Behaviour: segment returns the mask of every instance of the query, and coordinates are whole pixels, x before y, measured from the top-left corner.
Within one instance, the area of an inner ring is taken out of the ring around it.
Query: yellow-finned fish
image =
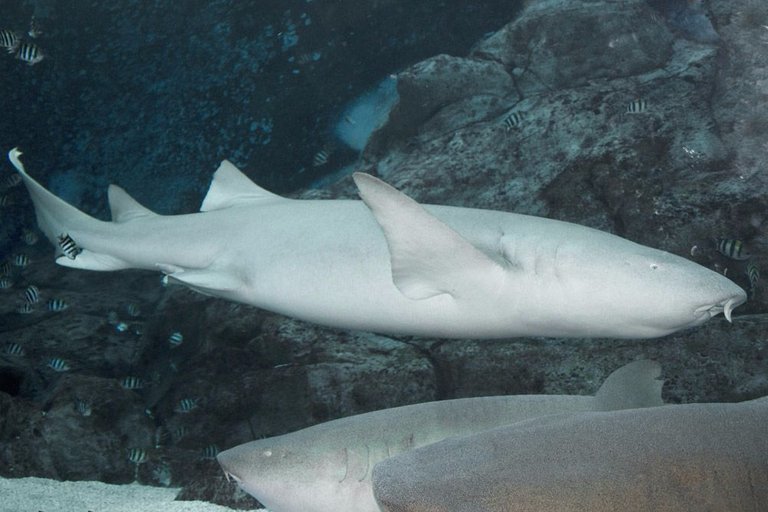
[[[732,259],[741,261],[749,259],[751,255],[741,240],[722,238],[718,238],[716,242],[717,244],[717,250],[722,254]]]

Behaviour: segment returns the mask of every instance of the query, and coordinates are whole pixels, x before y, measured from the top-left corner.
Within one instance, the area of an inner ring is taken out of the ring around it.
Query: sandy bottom
[[[39,478],[22,478],[20,479],[0,479],[0,512],[177,512],[223,512],[233,510],[226,507],[198,501],[173,501],[180,489],[151,487],[136,484],[124,485],[115,485],[89,481],[63,482]]]

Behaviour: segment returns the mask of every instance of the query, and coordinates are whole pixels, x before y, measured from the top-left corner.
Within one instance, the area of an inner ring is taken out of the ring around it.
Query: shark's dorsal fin
[[[367,174],[357,172],[353,176],[361,197],[373,214],[383,231],[389,248],[393,283],[407,297],[413,299],[425,299],[444,293],[458,299],[488,292],[503,282],[505,271],[500,265],[443,222],[435,217],[414,200],[382,181]]]
[[[213,177],[211,184],[200,208],[202,212],[221,209],[249,203],[282,200],[283,198],[264,189],[255,184],[234,165],[227,160],[223,160]]]
[[[638,360],[621,367],[609,375],[595,395],[596,409],[604,411],[660,406],[664,404],[661,394],[664,381],[659,379],[661,372],[661,366],[656,362],[649,360]]]
[[[134,199],[122,188],[116,185],[110,185],[108,189],[108,200],[113,222],[122,223],[138,218],[143,218],[156,216],[156,214],[139,203]]]

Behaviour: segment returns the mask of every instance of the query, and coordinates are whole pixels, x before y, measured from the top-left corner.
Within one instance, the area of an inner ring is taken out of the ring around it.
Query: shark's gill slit
[[[342,478],[337,482],[341,483],[344,482],[348,474],[349,470],[349,455],[347,447],[343,448],[344,460],[344,474]]]
[[[368,473],[370,466],[370,448],[366,443],[365,446],[364,444],[366,451],[365,462],[365,470],[364,470],[362,475],[358,481],[359,482],[360,482],[364,481]]]

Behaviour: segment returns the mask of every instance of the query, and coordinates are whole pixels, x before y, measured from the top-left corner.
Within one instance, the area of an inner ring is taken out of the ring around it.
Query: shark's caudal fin
[[[82,242],[110,229],[110,223],[93,218],[51,193],[26,173],[24,166],[19,158],[23,154],[15,147],[9,153],[9,159],[21,176],[33,202],[39,228],[57,249],[57,263],[67,267],[94,270],[117,270],[131,267],[127,263],[113,256],[89,250],[87,243]],[[117,186],[110,192],[111,210],[116,222],[122,222],[139,215],[153,214],[139,205]]]
[[[597,409],[605,411],[659,406],[664,405],[661,395],[664,380],[660,380],[661,368],[658,363],[648,360],[640,360],[628,364],[616,370],[608,376],[603,384],[595,395]]]
[[[15,147],[9,153],[9,158],[12,164],[20,174],[34,204],[38,227],[55,246],[59,246],[59,237],[73,231],[86,232],[95,230],[103,222],[93,218],[64,201],[50,192],[27,174],[23,165],[19,158],[23,154]]]

